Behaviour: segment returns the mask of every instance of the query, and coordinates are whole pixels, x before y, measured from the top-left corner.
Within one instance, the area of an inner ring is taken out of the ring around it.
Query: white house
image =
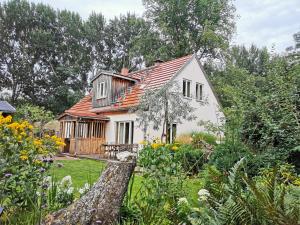
[[[197,110],[193,113],[198,117],[195,121],[185,121],[181,124],[174,124],[170,125],[173,138],[178,135],[195,131],[201,131],[205,128],[199,126],[197,122],[201,120],[219,124],[224,116],[220,109],[220,105],[210,82],[205,74],[199,61],[195,55],[189,55],[180,58],[165,62],[157,62],[154,66],[138,71],[129,73],[127,68],[123,68],[120,74],[104,71],[101,72],[92,79],[93,87],[91,93],[65,112],[59,118],[61,125],[61,134],[66,144],[64,151],[69,153],[86,154],[101,153],[101,144],[108,144],[112,145],[119,144],[137,144],[143,140],[144,134],[141,128],[137,126],[136,121],[137,117],[135,113],[130,113],[130,109],[138,104],[140,98],[146,89],[157,89],[171,80],[173,80],[180,84],[183,97]],[[162,130],[153,130],[150,126],[147,132],[147,136],[151,139],[161,136]],[[200,103],[205,100],[207,104],[201,105]]]

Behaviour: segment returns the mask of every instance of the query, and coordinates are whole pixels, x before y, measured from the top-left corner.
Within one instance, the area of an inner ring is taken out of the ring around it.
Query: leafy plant
[[[36,192],[41,185],[46,173],[53,161],[52,156],[59,148],[63,143],[60,138],[47,136],[41,139],[33,138],[32,131],[33,127],[27,121],[19,122],[13,122],[11,116],[5,118],[0,115],[0,205],[5,207],[6,211],[12,214],[21,209],[29,209],[35,205],[38,199]]]
[[[185,173],[189,175],[195,175],[199,173],[203,165],[206,161],[203,151],[200,149],[196,149],[191,145],[181,145],[175,153],[175,159],[181,166]]]
[[[135,207],[139,212],[141,216],[139,224],[157,224],[169,221],[177,221],[177,215],[173,213],[177,202],[178,198],[183,195],[183,186],[184,174],[179,163],[175,161],[174,151],[170,150],[168,146],[159,146],[155,145],[147,145],[141,152],[139,159],[139,165],[144,168],[143,178],[140,190],[138,192],[131,202],[131,207]]]
[[[243,158],[234,165],[227,176],[222,176],[220,172],[215,171],[221,179],[213,179],[208,183],[205,184],[205,189],[199,191],[199,195],[200,207],[195,209],[190,208],[189,220],[190,224],[229,224],[233,225],[244,224],[270,224],[281,225],[288,224],[295,225],[300,222],[300,206],[299,201],[300,193],[300,189],[297,176],[291,171],[289,166],[277,166],[267,170],[263,170],[260,175],[254,178],[250,178],[243,170],[245,158]],[[287,177],[294,177],[294,180],[284,179]]]

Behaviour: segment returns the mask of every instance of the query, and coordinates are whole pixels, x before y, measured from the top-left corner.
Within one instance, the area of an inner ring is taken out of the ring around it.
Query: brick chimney
[[[121,70],[121,75],[125,75],[124,76],[128,75],[129,71],[129,69],[125,67],[124,66]]]

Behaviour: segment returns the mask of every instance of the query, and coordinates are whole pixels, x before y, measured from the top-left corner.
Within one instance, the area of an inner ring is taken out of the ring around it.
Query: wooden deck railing
[[[116,159],[116,157],[117,153],[125,151],[127,151],[135,153],[138,151],[138,144],[102,144],[101,147],[103,153],[104,151],[104,157],[107,158]]]

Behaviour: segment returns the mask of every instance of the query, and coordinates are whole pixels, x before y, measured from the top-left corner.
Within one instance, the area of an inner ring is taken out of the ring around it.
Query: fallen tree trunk
[[[51,214],[47,216],[42,224],[47,225],[91,225],[97,224],[104,225],[113,224],[117,222],[119,218],[120,209],[124,197],[126,193],[129,181],[135,166],[134,160],[131,162],[109,162],[105,170],[98,181],[88,193],[68,207]]]

